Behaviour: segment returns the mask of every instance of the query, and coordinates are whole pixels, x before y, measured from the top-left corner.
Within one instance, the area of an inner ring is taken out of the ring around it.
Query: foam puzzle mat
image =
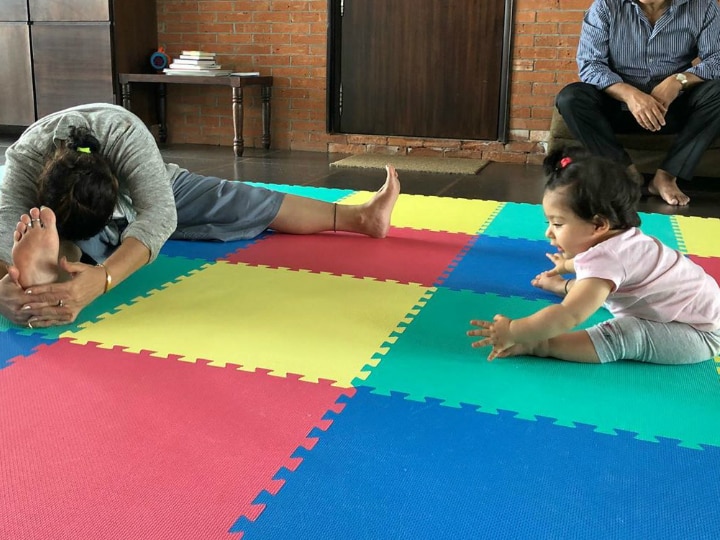
[[[538,205],[404,195],[398,201],[389,237],[381,241],[339,232],[300,237],[269,232],[251,241],[223,243],[168,242],[157,259],[86,308],[74,324],[52,329],[19,329],[0,317],[0,538],[5,539],[485,539],[720,539],[720,358],[689,366],[662,366],[623,362],[607,365],[586,365],[526,357],[486,361],[488,350],[470,348],[469,319],[526,315],[559,299],[531,286],[530,279],[548,266],[543,211]],[[643,230],[684,253],[720,280],[720,220],[643,214]],[[287,192],[345,204],[366,201],[369,192],[292,186],[271,186]],[[601,309],[585,327],[610,317]]]

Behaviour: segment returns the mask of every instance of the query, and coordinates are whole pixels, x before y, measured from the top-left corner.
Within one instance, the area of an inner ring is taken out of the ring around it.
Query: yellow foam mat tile
[[[391,225],[395,227],[422,229],[455,233],[476,234],[482,231],[490,219],[495,216],[504,203],[493,201],[450,198],[444,197],[400,194],[392,215]],[[343,199],[342,204],[361,204],[369,200],[373,193],[360,191]]]
[[[676,227],[676,234],[680,233],[678,240],[682,251],[688,254],[706,257],[720,257],[720,244],[717,240],[720,235],[720,219],[685,216],[674,216]]]
[[[120,346],[131,352],[146,350],[157,356],[179,355],[181,360],[212,359],[211,365],[237,364],[244,370],[266,369],[281,377],[289,373],[302,375],[304,380],[316,382],[320,379],[335,381],[335,385],[349,388],[354,377],[366,378],[369,373],[361,368],[379,363],[372,355],[401,331],[399,323],[406,323],[431,289],[417,285],[357,278],[219,262],[206,267],[131,305],[122,306],[118,311],[97,322],[85,324],[81,330],[62,334],[78,343],[97,342],[101,348]]]

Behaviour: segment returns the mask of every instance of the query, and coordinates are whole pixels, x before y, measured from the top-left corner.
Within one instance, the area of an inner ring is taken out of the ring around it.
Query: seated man
[[[677,178],[688,180],[693,177],[695,168],[704,152],[720,132],[720,11],[717,0],[595,0],[584,16],[577,56],[581,82],[573,83],[562,89],[556,100],[556,105],[570,131],[592,152],[625,163],[632,178],[642,183],[642,177],[615,135],[619,133],[648,132],[678,134],[649,185],[649,191],[671,205],[687,205],[690,198],[677,187]]]

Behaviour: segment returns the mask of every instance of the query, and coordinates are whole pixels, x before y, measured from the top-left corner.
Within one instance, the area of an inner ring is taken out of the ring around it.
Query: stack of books
[[[215,53],[203,51],[182,51],[178,58],[173,60],[171,64],[163,70],[165,74],[169,75],[198,76],[228,76],[233,71],[228,69],[222,69],[222,66],[216,62],[216,57]]]

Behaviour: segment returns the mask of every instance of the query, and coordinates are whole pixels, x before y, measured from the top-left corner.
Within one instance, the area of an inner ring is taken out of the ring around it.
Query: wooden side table
[[[165,142],[167,138],[166,107],[166,84],[190,84],[203,85],[230,86],[232,90],[232,107],[234,130],[233,149],[236,157],[242,156],[244,150],[243,133],[243,88],[247,86],[261,86],[262,114],[263,131],[262,138],[263,148],[268,149],[270,145],[270,101],[273,77],[269,76],[182,76],[176,75],[120,73],[118,76],[122,94],[122,106],[131,111],[131,83],[150,83],[156,85],[157,103],[157,109],[159,124],[159,136],[160,142]]]

